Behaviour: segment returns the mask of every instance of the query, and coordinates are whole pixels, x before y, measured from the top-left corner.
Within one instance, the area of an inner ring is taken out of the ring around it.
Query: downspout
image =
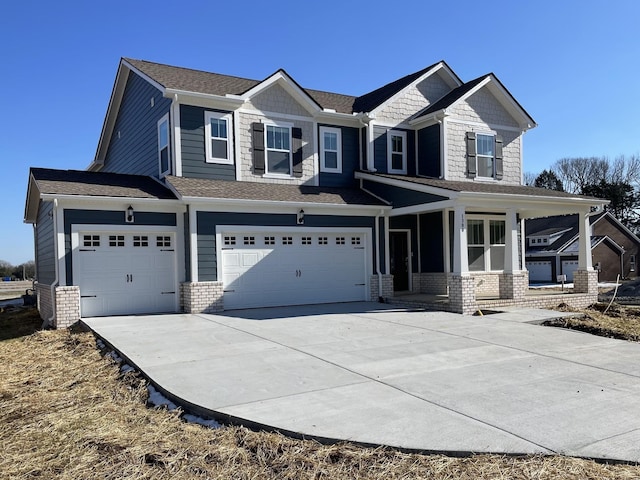
[[[382,278],[380,270],[380,260],[381,246],[379,230],[379,223],[380,217],[384,214],[384,210],[380,210],[380,212],[376,215],[375,220],[375,232],[377,249],[376,250],[376,272],[378,280],[378,296],[379,300],[382,300],[382,293],[383,289],[382,284]]]
[[[55,289],[59,282],[59,263],[57,259],[54,265],[55,277],[53,282],[50,286],[50,294],[52,310],[51,316],[42,322],[41,329],[45,329],[49,326],[53,325],[53,321],[56,317],[56,310]],[[57,256],[58,249],[57,218],[58,200],[54,198],[53,205],[52,214],[54,238],[54,250]]]
[[[360,156],[361,154],[360,164],[363,169],[370,172],[375,172],[374,161],[374,150],[372,146],[373,142],[373,131],[372,127],[370,123],[376,116],[368,113],[360,113],[357,117],[359,121],[365,128],[365,132],[367,140],[366,144],[367,148],[367,156],[366,169],[362,162],[363,149],[362,148],[362,139],[360,135]]]

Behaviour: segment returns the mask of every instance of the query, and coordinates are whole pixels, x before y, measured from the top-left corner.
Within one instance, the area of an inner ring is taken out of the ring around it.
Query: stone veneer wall
[[[511,299],[484,300],[477,303],[476,310],[491,309],[508,306],[513,306],[525,308],[551,308],[556,307],[561,304],[565,304],[577,309],[585,308],[597,302],[598,298],[597,294],[575,293],[569,293],[562,295],[539,295],[525,297],[517,300]]]
[[[64,328],[69,327],[76,323],[80,320],[80,290],[79,286],[60,286],[55,288],[55,316],[53,328]]]
[[[394,296],[393,283],[393,275],[382,275],[382,295],[379,295],[378,275],[371,275],[370,280],[370,301],[378,301],[380,296],[384,298],[390,298]]]
[[[517,273],[513,274],[509,273],[504,273],[499,275],[499,295],[501,299],[523,299],[528,288],[528,274],[526,273]]]
[[[501,274],[488,272],[473,272],[469,275],[473,278],[475,286],[475,295],[498,295],[500,291],[500,278]]]
[[[223,282],[209,281],[207,282],[185,282],[180,285],[180,300],[182,312],[190,313],[212,313],[224,310],[223,287]]]
[[[37,306],[40,317],[44,321],[49,319],[53,317],[54,312],[54,308],[53,301],[51,293],[51,286],[49,285],[39,283],[35,283],[35,291],[37,298]]]
[[[597,296],[598,292],[598,271],[594,271],[578,270],[574,272],[574,287],[573,291],[576,293],[585,293]]]
[[[442,295],[446,295],[448,291],[448,274],[444,272],[424,272],[416,275],[419,275],[419,293]]]

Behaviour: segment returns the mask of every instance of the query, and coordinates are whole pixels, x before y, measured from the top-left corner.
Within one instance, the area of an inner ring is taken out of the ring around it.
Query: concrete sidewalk
[[[169,315],[92,318],[83,321],[168,393],[186,402],[223,416],[306,435],[430,451],[453,452],[552,453],[640,462],[640,345],[527,323],[564,315],[544,310],[515,310],[479,318],[448,313],[408,311],[374,303],[351,303],[225,312],[219,315]]]

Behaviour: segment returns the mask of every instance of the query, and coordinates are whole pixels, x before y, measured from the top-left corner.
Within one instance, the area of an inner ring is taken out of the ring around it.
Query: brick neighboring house
[[[504,305],[534,304],[525,297],[528,286],[520,239],[522,219],[567,213],[581,215],[575,296],[562,301],[586,304],[596,296],[596,272],[592,269],[588,214],[605,201],[521,185],[523,134],[537,124],[492,72],[465,83],[443,60],[357,97],[302,87],[282,68],[261,81],[124,58],[119,65],[96,153],[86,172],[31,168],[24,219],[35,226],[38,307],[43,318],[58,328],[88,316],[169,312],[213,312],[227,309],[370,300],[414,293],[444,296],[439,308],[464,313],[476,311],[481,297],[491,296]]]
[[[573,275],[578,266],[578,215],[567,215],[542,218],[530,219],[525,222],[526,238],[526,266],[529,271],[530,282],[542,283],[555,282],[558,275],[566,275],[568,282],[573,281]],[[592,263],[598,272],[599,281],[615,281],[618,275],[624,279],[637,277],[637,259],[640,252],[640,239],[609,212],[605,212],[590,216],[590,224]]]

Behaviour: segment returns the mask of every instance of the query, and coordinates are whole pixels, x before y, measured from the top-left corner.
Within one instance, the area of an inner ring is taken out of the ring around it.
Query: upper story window
[[[342,173],[342,157],[341,134],[340,128],[325,127],[320,127],[320,171],[330,173]]]
[[[395,174],[407,174],[407,147],[406,132],[391,130],[388,132],[387,151],[387,167],[388,173]]]
[[[291,156],[291,127],[287,126],[273,125],[266,125],[265,131],[266,139],[265,145],[266,147],[266,174],[270,174],[290,176],[292,167]]]
[[[169,135],[169,117],[167,113],[157,122],[158,148],[158,156],[160,175],[166,175],[170,173],[171,164],[170,166]]]
[[[503,175],[503,170],[502,137],[498,135],[488,134],[483,134],[472,132],[467,132],[467,174],[471,177],[476,177],[501,180]]]
[[[206,158],[206,161],[210,163],[233,164],[232,146],[233,144],[231,114],[225,114],[217,112],[208,112],[205,113]]]

